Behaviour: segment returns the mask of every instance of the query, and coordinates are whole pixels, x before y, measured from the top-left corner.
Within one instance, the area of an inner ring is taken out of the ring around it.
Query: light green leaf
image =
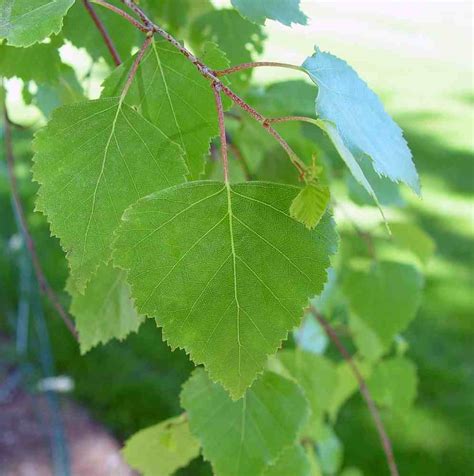
[[[143,321],[143,317],[136,312],[130,296],[130,288],[125,279],[125,271],[114,268],[111,264],[100,266],[96,274],[88,284],[83,295],[75,293],[72,296],[70,311],[74,317],[79,336],[79,341],[81,353],[85,353],[98,344],[105,343],[114,338],[122,340],[131,332],[136,332]]]
[[[294,383],[271,372],[264,373],[246,393],[242,399],[234,402],[220,385],[211,381],[203,369],[197,369],[183,386],[181,397],[182,406],[187,411],[191,430],[200,440],[204,457],[211,462],[216,475],[221,476],[255,476],[260,475],[264,467],[276,461],[283,450],[293,445],[308,415],[307,403],[299,387]]]
[[[330,217],[325,217],[314,231],[310,232],[288,215],[288,207],[299,189],[289,186],[259,182],[228,185],[218,182],[201,181],[171,188],[147,197],[127,210],[115,244],[114,259],[118,266],[130,270],[128,278],[139,312],[156,318],[170,346],[184,348],[196,364],[204,363],[212,378],[222,383],[235,399],[240,397],[264,367],[267,357],[278,349],[290,330],[300,322],[308,297],[320,292],[324,283],[330,255],[335,249],[337,239]]]
[[[276,20],[285,25],[290,26],[295,23],[306,25],[307,21],[307,17],[300,9],[300,0],[232,0],[232,5],[240,12],[242,16],[255,23],[261,24],[265,24],[266,19]]]
[[[395,244],[401,247],[409,250],[418,257],[422,264],[426,264],[435,252],[436,246],[433,240],[425,231],[415,224],[398,222],[391,224],[392,235],[392,239]]]
[[[36,153],[34,158],[33,177],[40,185],[36,208],[48,217],[52,233],[60,238],[61,244],[67,254],[72,278],[78,291],[83,292],[87,283],[96,271],[100,263],[107,262],[111,253],[110,245],[113,233],[119,224],[122,213],[131,203],[152,192],[184,181],[185,168],[179,146],[174,143],[160,130],[144,119],[130,107],[120,102],[119,97],[78,103],[56,109],[48,126],[37,134],[34,146]]]
[[[319,356],[312,353],[299,350],[283,350],[276,355],[291,376],[302,388],[307,399],[310,404],[313,419],[319,419],[323,417],[324,411],[329,408],[338,382],[338,378],[336,368],[330,360],[322,356]]]
[[[405,412],[412,406],[417,394],[417,377],[416,368],[412,361],[402,357],[396,357],[381,362],[376,366],[367,384],[374,400],[379,405],[401,413]]]
[[[343,289],[352,311],[372,329],[381,341],[382,345],[387,346],[391,343],[396,334],[404,330],[415,316],[420,301],[423,284],[423,277],[415,267],[407,264],[392,262],[377,262],[368,270],[350,269],[346,274],[343,281]]]
[[[216,43],[225,53],[231,64],[234,65],[251,61],[257,55],[263,53],[263,41],[265,37],[261,27],[245,20],[234,10],[226,9],[222,9],[209,12],[197,18],[191,26],[190,39],[195,50],[200,54],[202,45],[208,41]],[[233,86],[240,87],[246,83],[250,77],[252,70],[246,70],[231,76]]]
[[[170,476],[178,469],[186,466],[190,461],[198,456],[200,451],[199,441],[191,434],[188,423],[184,415],[172,418],[138,432],[128,439],[122,451],[126,462],[133,468],[139,471],[144,476]]]
[[[311,472],[311,466],[304,450],[300,444],[289,447],[283,451],[275,463],[269,466],[263,471],[262,476],[310,476]]]
[[[316,227],[323,215],[329,202],[330,196],[330,192],[327,186],[317,183],[311,182],[305,186],[295,198],[290,207],[290,215],[298,221],[304,224],[308,229],[312,229]]]
[[[378,336],[365,321],[357,316],[356,314],[352,313],[349,317],[349,324],[351,335],[360,355],[364,358],[371,362],[379,360],[382,356],[388,350],[388,346],[383,344]]]
[[[214,136],[218,135],[218,119],[212,90],[209,81],[202,77],[195,67],[171,45],[163,40],[154,42],[140,64],[134,82],[127,95],[127,103],[139,108],[143,116],[159,127],[162,131],[181,146],[184,152],[184,158],[189,170],[191,178],[197,179],[204,169],[204,156],[208,153],[210,140]],[[133,57],[115,70],[105,82],[103,96],[117,96],[124,85]],[[216,62],[216,53],[212,50],[212,57]]]
[[[0,76],[7,78],[16,77],[25,81],[33,80],[37,83],[57,83],[59,76],[61,66],[61,62],[57,47],[51,44],[40,44],[25,48],[17,48],[6,45],[0,45]]]
[[[113,59],[101,35],[84,6],[82,1],[77,0],[64,19],[63,35],[77,48],[84,48],[94,61],[103,58],[108,64],[113,65]],[[134,46],[139,46],[143,41],[143,35],[133,26],[127,22],[119,15],[107,9],[93,5],[97,14],[106,27],[116,49],[123,61],[128,59]]]
[[[62,27],[63,18],[75,0],[0,0],[0,39],[6,39],[9,45],[19,47],[27,47],[46,38],[52,34],[58,34]]]
[[[419,179],[413,162],[411,153],[403,137],[401,130],[385,111],[382,104],[375,93],[369,89],[365,83],[347,63],[333,55],[316,50],[315,54],[307,59],[303,65],[312,80],[318,85],[319,91],[316,101],[316,113],[320,120],[334,124],[338,131],[346,147],[356,156],[362,153],[368,155],[372,160],[373,167],[379,175],[385,176],[396,182],[402,181],[411,187],[416,193],[420,193]]]

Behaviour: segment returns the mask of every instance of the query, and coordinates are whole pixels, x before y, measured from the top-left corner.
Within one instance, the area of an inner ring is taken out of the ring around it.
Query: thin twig
[[[130,70],[125,84],[122,91],[120,101],[123,101],[132,83],[137,71],[139,65],[148,47],[151,43],[153,39],[152,35],[148,34],[138,53]]]
[[[367,386],[365,380],[351,356],[349,352],[343,344],[333,327],[329,323],[312,305],[309,310],[319,322],[342,356],[346,361],[350,367],[358,382],[360,391],[366,403],[375,425],[380,438],[390,472],[391,476],[399,476],[399,474],[394,455],[391,442],[383,424],[380,414]]]
[[[101,0],[90,0],[96,4],[102,6],[108,9],[121,16],[135,27],[146,34],[149,30],[149,28],[142,24],[130,15],[121,9],[105,1]]]
[[[223,166],[224,176],[224,180],[227,184],[229,181],[228,160],[227,145],[227,141],[225,127],[224,111],[223,108],[222,99],[220,95],[220,87],[213,82],[212,88],[214,95],[218,117],[219,128],[221,147],[221,157]]]
[[[306,175],[306,166],[280,134],[270,125],[266,118],[236,94],[228,87],[220,81],[215,72],[195,56],[175,38],[158,25],[152,22],[143,10],[131,0],[122,0],[122,2],[136,13],[147,27],[148,32],[158,33],[159,35],[178,49],[198,70],[202,75],[211,82],[211,85],[215,85],[235,103],[249,114],[265,128],[269,134],[275,138],[287,153],[294,166],[298,169],[301,178]]]
[[[286,63],[276,62],[262,61],[257,62],[252,62],[244,63],[228,68],[221,70],[215,70],[214,73],[219,77],[245,70],[258,67],[277,67],[296,70],[305,72],[303,68],[299,66]]]
[[[294,121],[299,121],[311,123],[311,124],[319,126],[318,120],[314,118],[303,116],[284,116],[282,117],[268,118],[267,121],[272,124],[277,123],[287,122]]]
[[[82,0],[85,7],[100,33],[111,55],[116,66],[120,65],[122,63],[121,58],[107,30],[105,26],[101,20],[98,16],[93,7],[88,0]]]
[[[72,320],[61,304],[59,299],[51,287],[42,269],[34,241],[30,233],[18,189],[14,168],[14,157],[10,124],[6,107],[4,107],[4,131],[5,153],[9,180],[11,188],[13,201],[18,215],[24,240],[30,255],[41,292],[47,297],[75,339],[78,340],[78,335]]]

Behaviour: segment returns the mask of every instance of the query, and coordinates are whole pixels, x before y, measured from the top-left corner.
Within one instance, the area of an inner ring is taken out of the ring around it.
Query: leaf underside
[[[301,11],[299,5],[301,0],[232,0],[232,4],[244,17],[253,22],[263,25],[267,19],[275,20],[287,26],[291,26],[293,22],[304,25],[307,23],[307,17]]]

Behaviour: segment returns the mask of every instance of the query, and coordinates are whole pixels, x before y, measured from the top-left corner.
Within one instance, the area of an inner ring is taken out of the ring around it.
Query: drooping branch
[[[272,135],[287,153],[291,161],[299,172],[300,178],[304,179],[307,174],[307,169],[304,163],[285,140],[271,125],[265,117],[236,94],[227,86],[221,82],[217,74],[194,55],[175,38],[158,25],[154,23],[138,5],[131,0],[122,0],[122,3],[133,11],[140,19],[142,23],[137,22],[137,20],[121,10],[114,6],[109,4],[103,0],[90,0],[109,9],[119,14],[140,30],[152,34],[157,34],[170,43],[188,59],[197,69],[203,77],[210,81],[211,85],[216,85],[220,91],[229,97],[234,103],[245,111],[264,127],[267,132]],[[291,64],[295,70],[300,68]]]
[[[391,476],[399,476],[399,474],[394,455],[391,442],[383,424],[380,414],[368,388],[364,378],[358,368],[349,352],[340,340],[338,335],[334,329],[318,310],[312,306],[308,309],[318,321],[341,355],[349,365],[358,383],[360,391],[366,403],[378,433],[384,451]]]
[[[78,341],[78,335],[72,320],[60,302],[58,297],[50,285],[43,270],[37,253],[35,244],[30,232],[19,193],[14,168],[14,156],[12,140],[11,126],[6,107],[4,107],[4,136],[5,152],[8,174],[14,206],[19,220],[24,241],[29,252],[37,280],[41,291],[48,299],[74,338]]]
[[[105,26],[101,20],[98,16],[93,7],[88,0],[83,0],[83,4],[88,12],[102,37],[107,48],[111,55],[116,66],[120,65],[122,62],[121,58],[107,30]]]

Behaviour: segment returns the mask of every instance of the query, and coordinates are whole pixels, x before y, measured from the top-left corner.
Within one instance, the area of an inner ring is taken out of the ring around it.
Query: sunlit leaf
[[[307,21],[307,17],[300,9],[300,0],[232,0],[232,5],[246,18],[255,23],[264,24],[267,19],[275,20],[285,25],[290,26],[294,23],[305,25]]]

